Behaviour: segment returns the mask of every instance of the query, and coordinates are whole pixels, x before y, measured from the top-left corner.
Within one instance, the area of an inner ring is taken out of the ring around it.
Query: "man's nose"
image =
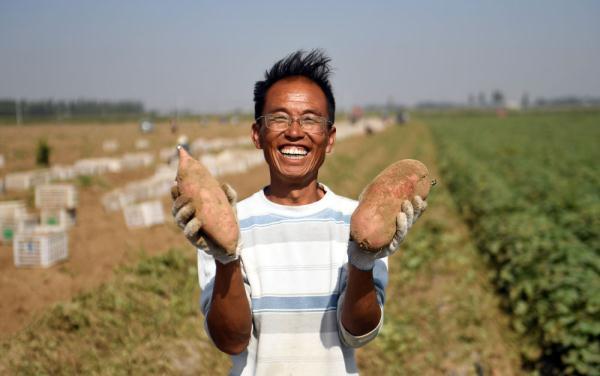
[[[287,135],[291,137],[302,137],[304,136],[304,132],[301,126],[300,121],[300,120],[296,118],[292,118],[291,123],[286,130],[286,135]]]

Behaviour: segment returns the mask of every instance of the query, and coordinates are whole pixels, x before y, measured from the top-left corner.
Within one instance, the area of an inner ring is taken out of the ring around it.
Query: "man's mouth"
[[[284,146],[280,148],[279,149],[280,153],[285,157],[287,158],[294,159],[301,159],[305,157],[308,153],[307,149],[301,146]]]

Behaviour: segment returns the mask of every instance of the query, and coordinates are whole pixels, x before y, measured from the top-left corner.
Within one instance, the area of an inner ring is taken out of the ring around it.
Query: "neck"
[[[272,202],[283,205],[296,206],[310,204],[319,200],[325,195],[325,191],[319,186],[316,179],[304,184],[281,184],[272,180],[270,185],[265,190],[265,196]]]

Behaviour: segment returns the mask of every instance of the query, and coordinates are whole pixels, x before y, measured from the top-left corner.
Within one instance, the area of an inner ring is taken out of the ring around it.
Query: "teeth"
[[[304,148],[298,147],[285,147],[281,149],[281,153],[288,157],[296,158],[300,158],[308,154],[308,153]]]

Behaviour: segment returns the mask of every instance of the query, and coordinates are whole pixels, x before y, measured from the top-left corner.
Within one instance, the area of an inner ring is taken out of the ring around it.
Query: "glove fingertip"
[[[233,207],[237,201],[237,192],[227,183],[222,183],[221,187],[225,194],[229,202]]]

